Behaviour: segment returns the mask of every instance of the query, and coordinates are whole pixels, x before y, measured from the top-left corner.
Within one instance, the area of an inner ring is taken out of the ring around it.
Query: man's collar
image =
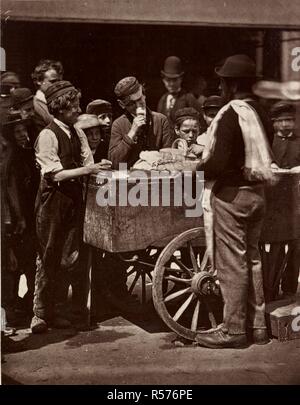
[[[70,127],[66,124],[56,118],[54,118],[54,122],[59,126],[62,128],[66,129],[66,130],[70,131]]]
[[[275,135],[282,139],[288,139],[293,138],[294,134],[295,133],[291,132],[286,136],[281,134],[277,132],[276,131]]]

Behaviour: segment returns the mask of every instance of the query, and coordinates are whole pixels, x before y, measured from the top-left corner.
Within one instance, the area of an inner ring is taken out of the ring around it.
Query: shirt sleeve
[[[232,111],[228,110],[223,116],[220,120],[216,129],[215,137],[216,137],[214,149],[213,153],[207,160],[205,159],[201,162],[197,168],[197,170],[204,170],[206,179],[216,179],[223,174],[227,166],[231,156],[233,145],[234,134],[239,130],[238,118],[236,114]]]
[[[61,163],[60,159],[58,155],[58,142],[54,132],[49,129],[43,129],[40,133],[36,141],[35,146],[35,152],[36,160],[41,169],[41,173],[43,176],[48,173],[55,173],[64,169]]]
[[[117,169],[120,162],[128,162],[128,157],[132,148],[135,144],[133,140],[129,137],[118,121],[115,121],[112,126],[111,137],[110,141],[108,157],[112,162],[113,168]]]
[[[49,112],[46,104],[34,97],[33,99],[34,109],[37,115],[41,118],[44,123],[45,127],[46,126],[51,123],[54,118]]]
[[[94,163],[94,160],[93,155],[89,146],[87,138],[83,130],[79,128],[76,127],[76,125],[74,126],[78,135],[81,145],[81,162],[83,166],[89,166]]]

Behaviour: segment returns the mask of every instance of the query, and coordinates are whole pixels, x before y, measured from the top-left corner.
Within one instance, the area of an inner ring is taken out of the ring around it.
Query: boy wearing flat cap
[[[286,169],[290,169],[294,167],[300,166],[300,138],[297,133],[296,122],[296,109],[295,105],[287,101],[279,101],[273,105],[270,111],[271,118],[273,122],[274,132],[274,138],[272,148],[276,162],[280,168]],[[282,276],[281,282],[282,298],[293,298],[297,292],[300,264],[300,240],[298,239],[286,241],[289,253],[285,270]],[[285,256],[285,247],[280,244],[277,262],[282,263]],[[271,246],[271,250],[277,246],[274,242]]]
[[[111,103],[105,100],[97,99],[88,104],[86,110],[87,114],[96,115],[98,119],[101,132],[101,137],[99,147],[97,148],[97,152],[94,156],[95,163],[96,162],[100,161],[102,158],[107,159],[108,157],[109,141],[110,143],[112,120],[112,108]]]
[[[184,73],[181,60],[176,56],[170,56],[165,59],[163,71],[161,69],[161,75],[163,83],[167,91],[160,99],[157,107],[157,111],[167,116],[169,121],[170,129],[172,131],[174,130],[175,122],[175,115],[177,110],[187,107],[191,107],[197,110],[199,113],[200,133],[204,132],[206,127],[202,115],[201,106],[192,93],[187,92],[182,86]]]
[[[47,88],[45,95],[50,113],[54,116],[54,120],[41,132],[36,142],[35,149],[36,158],[41,170],[41,180],[36,202],[36,225],[38,244],[38,254],[34,306],[34,316],[31,323],[31,329],[33,333],[39,333],[46,332],[49,324],[55,327],[62,328],[70,326],[70,322],[64,317],[62,303],[66,293],[66,273],[74,272],[78,266],[79,250],[81,238],[83,198],[81,178],[86,175],[97,172],[103,168],[108,168],[107,164],[94,164],[92,154],[87,142],[86,136],[79,130],[73,127],[81,111],[79,105],[80,93],[69,81],[58,81]]]
[[[124,114],[113,122],[111,138],[109,148],[109,158],[113,164],[113,168],[117,169],[120,163],[127,163],[130,169],[139,158],[140,151],[151,150],[158,150],[172,145],[173,138],[170,133],[167,117],[159,113],[151,111],[146,105],[146,99],[142,86],[135,77],[126,77],[118,82],[114,90],[116,96],[117,96],[119,104],[124,111]]]
[[[272,146],[273,152],[277,163],[280,168],[289,169],[300,165],[300,137],[296,135],[296,110],[295,106],[287,101],[279,101],[273,105],[270,111],[274,129],[274,138]]]

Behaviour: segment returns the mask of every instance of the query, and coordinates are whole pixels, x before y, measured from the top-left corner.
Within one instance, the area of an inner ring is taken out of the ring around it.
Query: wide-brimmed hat
[[[11,106],[14,108],[20,107],[22,105],[28,102],[29,101],[33,100],[33,94],[32,94],[30,89],[26,88],[15,88],[11,93]]]
[[[170,78],[176,78],[181,77],[184,73],[184,72],[182,68],[182,63],[180,59],[176,56],[170,56],[165,59],[164,66],[163,70],[161,70],[161,74],[163,77]]]
[[[300,81],[293,81],[279,82],[263,80],[256,83],[253,87],[253,93],[260,97],[270,99],[277,99],[295,101],[300,101]]]
[[[296,110],[295,105],[287,101],[279,101],[272,106],[270,110],[270,115],[272,120],[276,120],[279,118],[283,119],[284,118],[295,118]]]
[[[81,114],[78,118],[76,124],[76,126],[77,128],[86,129],[94,127],[100,126],[100,124],[97,115],[91,114]]]
[[[112,107],[111,103],[105,100],[99,99],[95,100],[94,100],[87,105],[86,112],[88,114],[94,114],[98,116],[105,113],[112,113]]]
[[[253,78],[257,77],[256,70],[256,65],[254,61],[247,55],[240,54],[238,55],[234,55],[227,58],[224,63],[221,67],[217,67],[215,70],[218,76],[226,78]]]

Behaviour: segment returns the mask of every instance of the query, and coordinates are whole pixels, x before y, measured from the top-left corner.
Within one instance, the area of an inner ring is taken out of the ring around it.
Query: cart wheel
[[[124,262],[128,264],[127,273],[127,284],[129,293],[137,295],[142,305],[146,305],[151,299],[152,283],[152,273],[154,269],[156,262],[161,250],[154,248],[147,248],[146,250],[134,252],[136,253],[128,259],[123,255],[119,253],[119,258]]]
[[[167,326],[179,335],[193,341],[198,331],[215,327],[221,322],[222,307],[219,287],[216,282],[216,278],[209,266],[207,250],[204,255],[198,252],[196,246],[203,245],[205,240],[203,228],[194,228],[183,233],[174,238],[163,250],[157,260],[153,276],[153,286],[152,290],[153,302],[157,312]],[[185,263],[179,255],[183,250],[187,250],[189,258],[187,262],[185,254]]]

